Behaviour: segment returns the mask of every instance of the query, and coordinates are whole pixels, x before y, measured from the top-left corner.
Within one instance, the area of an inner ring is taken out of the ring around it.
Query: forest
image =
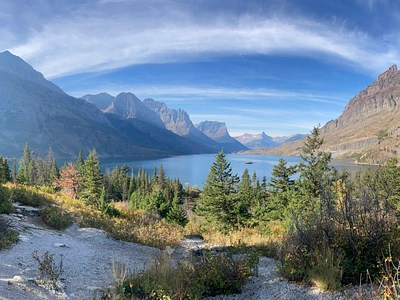
[[[384,293],[395,296],[400,289],[400,283],[394,284],[399,264],[399,242],[400,168],[395,158],[389,159],[386,164],[352,175],[345,170],[340,172],[330,165],[331,154],[320,150],[324,141],[317,126],[307,138],[302,148],[301,162],[294,166],[288,166],[286,161],[281,158],[273,170],[269,181],[245,170],[241,176],[234,173],[224,151],[219,152],[211,166],[204,187],[200,190],[182,184],[179,180],[167,177],[161,164],[151,175],[144,168],[136,170],[126,165],[102,172],[99,166],[99,160],[94,149],[84,160],[80,152],[75,163],[70,162],[59,169],[50,149],[46,159],[39,155],[35,158],[27,142],[17,170],[15,163],[10,170],[6,159],[0,158],[0,182],[2,186],[0,196],[0,213],[12,212],[11,202],[26,198],[28,203],[57,203],[57,208],[47,212],[47,221],[60,225],[67,218],[66,226],[75,220],[81,226],[95,226],[110,232],[113,238],[146,244],[163,249],[167,246],[177,246],[185,236],[198,236],[206,240],[218,236],[222,242],[223,237],[230,241],[229,245],[245,251],[255,251],[261,255],[268,255],[280,260],[280,273],[290,280],[315,284],[326,290],[336,290],[345,285],[371,282],[386,286]]]

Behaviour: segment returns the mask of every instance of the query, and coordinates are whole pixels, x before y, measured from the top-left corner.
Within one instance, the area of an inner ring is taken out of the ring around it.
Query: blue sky
[[[107,92],[115,96],[121,92],[133,92],[142,100],[149,97],[166,103],[168,107],[187,111],[195,124],[205,120],[225,122],[231,135],[264,132],[272,136],[290,135],[296,133],[309,133],[313,126],[322,125],[341,114],[349,100],[400,59],[400,1],[394,0],[159,0],[2,0],[0,4],[0,51],[8,50],[22,58],[69,94],[79,97],[89,93]]]

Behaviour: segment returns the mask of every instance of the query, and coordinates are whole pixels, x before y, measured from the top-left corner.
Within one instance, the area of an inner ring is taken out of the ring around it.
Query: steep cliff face
[[[114,100],[108,108],[104,110],[104,113],[108,113],[115,114],[124,118],[135,118],[152,124],[157,126],[161,128],[165,128],[164,124],[159,117],[155,112],[151,110],[145,105],[132,93],[120,93]]]
[[[194,130],[194,126],[189,116],[185,111],[181,109],[177,110],[173,109],[169,109],[165,103],[161,102],[148,98],[143,101],[144,105],[157,114],[164,124],[167,129],[181,136],[187,136],[191,134]]]
[[[385,72],[381,74],[375,82],[368,86],[352,99],[349,101],[340,117],[326,124],[321,131],[326,141],[325,145],[326,149],[331,150],[337,156],[352,157],[356,158],[359,162],[374,163],[384,163],[389,156],[398,155],[398,128],[400,124],[400,110],[398,105],[400,100],[400,72],[395,64]]]
[[[219,143],[210,138],[195,127],[190,119],[189,115],[185,111],[181,109],[177,110],[168,108],[165,103],[160,102],[153,99],[148,98],[143,101],[143,104],[156,113],[165,125],[167,129],[180,136],[185,137],[192,141],[206,146],[214,152],[219,151],[222,147]]]
[[[383,163],[390,157],[396,156],[400,158],[400,84],[400,72],[395,64],[382,74],[381,74],[375,82],[368,86],[352,99],[347,104],[342,114],[336,119],[329,122],[321,128],[321,134],[325,141],[323,149],[331,152],[335,157],[349,157],[363,163]],[[270,153],[285,155],[299,155],[304,140],[300,140],[293,143],[289,143],[270,151]]]
[[[245,150],[249,149],[247,147],[229,135],[225,122],[211,121],[205,121],[195,125],[198,130],[205,134],[210,138],[219,143],[223,146],[224,150],[228,152],[232,152]]]

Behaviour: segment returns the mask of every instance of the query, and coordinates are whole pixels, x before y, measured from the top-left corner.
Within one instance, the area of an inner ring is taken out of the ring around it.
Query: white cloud
[[[26,60],[47,77],[51,78],[83,72],[92,72],[110,70],[136,64],[207,60],[225,54],[289,54],[322,58],[327,55],[375,73],[381,72],[400,57],[396,46],[391,49],[361,32],[338,25],[326,24],[294,16],[282,16],[276,17],[244,14],[240,16],[216,14],[210,11],[203,15],[189,10],[179,1],[145,1],[118,1],[112,5],[102,5],[111,0],[107,0],[95,6],[89,2],[84,5],[70,6],[65,15],[41,20],[45,24],[35,29],[25,41],[17,45],[1,44]]]
[[[132,92],[141,99],[152,98],[156,100],[163,99],[162,101],[170,103],[176,102],[178,103],[183,102],[187,103],[202,100],[209,100],[211,99],[233,101],[237,100],[252,101],[282,101],[280,102],[303,100],[311,102],[319,102],[343,107],[349,100],[349,95],[334,94],[330,93],[324,94],[288,91],[284,90],[253,88],[255,89],[233,88],[199,87],[191,86],[149,86],[119,85],[115,86],[111,84],[107,86],[101,86],[101,91],[105,91],[110,94],[115,96],[123,91]],[[97,94],[100,88],[96,86],[93,90],[75,91],[71,94],[74,96],[79,97],[85,94]]]

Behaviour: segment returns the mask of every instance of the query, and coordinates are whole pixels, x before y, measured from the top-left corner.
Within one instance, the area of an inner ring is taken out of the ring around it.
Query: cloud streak
[[[22,57],[49,78],[55,78],[67,75],[88,72],[108,71],[132,65],[152,63],[161,63],[210,60],[222,55],[251,55],[258,54],[267,55],[284,54],[321,57],[321,54],[364,69],[375,74],[388,66],[400,57],[395,45],[390,47],[362,32],[346,28],[340,24],[328,24],[311,20],[301,16],[291,17],[242,13],[234,16],[231,12],[223,13],[214,13],[209,10],[206,23],[197,16],[195,11],[185,8],[180,1],[168,1],[163,3],[158,1],[139,1],[103,1],[95,5],[90,2],[82,4],[72,4],[64,3],[66,13],[53,16],[47,21],[43,18],[44,26],[35,26],[33,31],[24,32],[25,38],[16,47],[14,44],[18,37],[6,37],[11,42],[3,41],[0,45],[4,48],[8,48],[14,53]],[[152,9],[155,4],[159,5],[157,10]]]

